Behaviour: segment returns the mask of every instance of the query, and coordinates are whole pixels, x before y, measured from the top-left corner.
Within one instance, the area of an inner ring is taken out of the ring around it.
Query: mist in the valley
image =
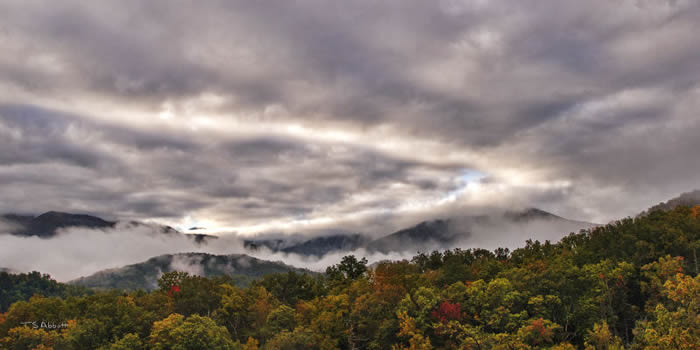
[[[177,234],[164,234],[149,226],[136,227],[118,224],[114,229],[95,229],[71,228],[59,230],[58,234],[52,238],[26,237],[0,233],[0,267],[20,272],[37,271],[48,274],[60,281],[67,281],[106,269],[119,267],[144,261],[155,256],[185,252],[198,252],[214,254],[247,254],[264,260],[281,261],[294,266],[308,268],[314,270],[323,270],[327,266],[340,260],[345,254],[330,254],[320,259],[301,256],[294,254],[274,253],[264,249],[254,251],[246,250],[241,239],[233,236],[224,236],[204,244],[197,244],[189,237]],[[202,268],[192,261],[183,261],[176,259],[173,268],[196,274],[202,273]],[[394,256],[380,255],[377,259],[399,258],[399,255]]]
[[[351,254],[367,258],[370,264],[380,261],[409,259],[417,253],[449,248],[482,248],[492,250],[499,247],[515,248],[523,246],[527,239],[556,241],[571,232],[575,232],[589,225],[578,222],[548,219],[521,221],[503,220],[494,215],[484,220],[474,220],[473,216],[450,218],[449,230],[457,235],[448,247],[436,241],[415,245],[397,243],[392,252],[380,252],[363,248],[347,251],[334,251],[321,257],[275,252],[263,247],[253,250],[245,249],[243,239],[253,239],[270,238],[265,235],[258,237],[241,237],[229,234],[198,245],[191,237],[178,234],[164,234],[155,226],[144,225],[138,226],[119,224],[114,228],[106,229],[69,228],[60,230],[54,238],[24,237],[0,233],[0,267],[21,272],[37,271],[48,274],[60,281],[67,281],[103,270],[141,262],[160,255],[187,252],[197,252],[221,255],[236,254],[246,254],[263,260],[280,261],[292,266],[305,268],[315,271],[323,271],[328,266],[339,262],[343,256]],[[172,268],[200,275],[204,269],[195,261],[174,259]],[[293,241],[303,240],[304,235],[294,235]],[[0,222],[0,226],[7,230],[9,224]]]

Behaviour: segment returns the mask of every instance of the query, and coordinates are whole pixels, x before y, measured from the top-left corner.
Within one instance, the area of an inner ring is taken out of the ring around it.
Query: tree
[[[342,258],[341,262],[338,264],[330,266],[326,269],[326,275],[333,286],[345,285],[349,281],[351,281],[363,276],[367,271],[367,259],[363,258],[359,260],[353,255],[349,255]]]
[[[32,296],[39,295],[46,297],[57,297],[66,298],[72,296],[87,295],[93,293],[89,289],[57,282],[51,278],[48,274],[42,274],[36,271],[28,273],[12,274],[4,271],[0,271],[0,313],[6,312],[11,304],[20,301],[28,301]]]
[[[285,330],[290,331],[294,329],[296,325],[294,317],[294,309],[293,309],[286,305],[282,305],[271,311],[267,318],[266,327],[266,333],[272,336]]]
[[[415,320],[415,326],[422,331],[426,331],[430,327],[432,322],[433,322],[432,313],[438,305],[440,301],[439,293],[433,288],[421,287],[413,294],[407,294],[405,298],[399,304],[396,311],[398,316],[405,313],[413,319]]]
[[[650,320],[640,322],[635,330],[636,335],[635,342],[641,345],[646,349],[697,349],[697,345],[700,344],[700,275],[693,277],[679,273],[665,282],[662,291],[662,299],[656,306]]]
[[[588,332],[586,344],[586,349],[605,350],[624,350],[624,347],[620,338],[613,335],[610,330],[606,321],[602,321],[604,322],[601,324],[596,323],[593,329]]]
[[[644,279],[641,283],[641,289],[647,296],[646,308],[648,312],[653,312],[657,304],[662,301],[665,282],[672,279],[679,273],[683,273],[683,257],[673,257],[667,255],[654,262],[644,265],[641,269]]]
[[[350,334],[351,324],[350,314],[351,308],[350,297],[346,294],[341,294],[337,295],[331,295],[316,299],[312,301],[314,313],[310,323],[307,327],[315,333],[321,334],[329,336],[332,341],[334,346],[338,344],[348,344]]]
[[[36,329],[24,326],[20,326],[9,330],[8,335],[0,339],[0,348],[5,349],[19,350],[42,349],[52,349],[61,345],[65,346],[65,341],[60,332],[48,331],[41,329]]]
[[[197,314],[210,317],[213,311],[219,308],[222,296],[222,290],[217,280],[198,276],[184,276],[178,280],[180,281],[168,283],[179,283],[171,285],[170,289],[174,303],[175,312],[187,316]]]
[[[120,339],[116,341],[109,346],[108,350],[145,350],[146,348],[144,343],[137,334],[133,333],[129,333]]]
[[[333,350],[337,349],[333,341],[328,335],[315,332],[305,327],[298,327],[292,331],[283,331],[267,342],[264,349],[271,350]]]
[[[397,315],[400,320],[401,328],[398,335],[401,338],[407,339],[408,345],[396,345],[392,346],[392,350],[432,350],[433,348],[430,341],[416,326],[416,320],[408,315],[405,311]]]
[[[259,342],[255,339],[251,337],[249,337],[247,341],[243,346],[242,350],[258,350]]]
[[[177,271],[165,272],[160,278],[159,278],[157,282],[159,289],[163,292],[167,293],[171,291],[173,287],[181,285],[183,280],[189,277],[189,273],[185,272]]]
[[[272,294],[275,298],[291,307],[295,307],[299,300],[310,300],[325,293],[324,287],[322,279],[305,273],[299,273],[292,271],[285,273],[270,274],[265,276],[260,280],[253,283],[254,285],[263,287]]]
[[[525,309],[525,297],[521,292],[515,289],[509,280],[502,278],[497,278],[487,283],[483,280],[479,280],[469,284],[466,290],[467,296],[463,305],[465,312],[474,325],[482,325],[487,332],[492,332],[496,333],[505,332],[514,332],[522,326],[527,318],[527,312]]]
[[[96,349],[109,344],[113,337],[113,333],[109,326],[105,322],[98,319],[89,318],[91,319],[82,319],[68,332],[67,337],[73,348],[80,349]]]
[[[248,304],[244,292],[236,287],[228,285],[222,285],[223,290],[220,308],[214,311],[213,316],[216,321],[226,327],[232,335],[234,339],[244,339],[245,329],[250,326],[251,318],[248,313]]]
[[[219,326],[210,318],[198,315],[193,315],[187,318],[178,314],[172,314],[168,318],[154,323],[149,342],[154,350],[196,350],[201,349],[224,350],[234,349],[234,343],[231,339],[225,327]]]
[[[553,344],[555,340],[555,334],[561,327],[557,324],[550,321],[540,318],[532,320],[526,325],[520,328],[517,333],[518,337],[525,343],[531,346],[538,348],[547,345]]]

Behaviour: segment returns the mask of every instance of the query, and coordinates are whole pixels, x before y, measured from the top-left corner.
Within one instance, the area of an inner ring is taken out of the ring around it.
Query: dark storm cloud
[[[24,106],[12,106],[5,105],[0,107],[0,121],[5,135],[0,141],[3,151],[0,155],[0,162],[6,165],[10,165],[18,163],[38,163],[57,160],[84,167],[96,167],[103,155],[96,152],[92,152],[80,146],[78,140],[72,140],[67,133],[67,129],[70,124],[64,118],[50,118],[42,109]]]
[[[392,214],[412,216],[405,208],[435,216],[431,208],[453,200],[474,204],[521,203],[596,222],[634,214],[651,204],[699,186],[700,163],[695,155],[699,145],[700,50],[696,45],[700,8],[696,1],[599,0],[573,3],[557,1],[279,1],[152,1],[96,2],[0,1],[0,188],[4,211],[35,211],[61,208],[137,218],[207,218],[229,228],[277,221],[327,219],[338,224],[354,213],[373,210],[378,216],[355,221],[380,222]],[[462,177],[467,169],[476,169],[487,177],[470,185]]]

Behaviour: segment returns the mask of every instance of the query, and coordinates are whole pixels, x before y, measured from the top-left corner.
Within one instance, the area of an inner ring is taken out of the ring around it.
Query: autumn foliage
[[[448,301],[443,301],[436,310],[431,313],[432,317],[441,322],[453,321],[457,321],[461,320],[461,308],[459,303],[451,303]]]
[[[382,262],[368,267],[368,262],[350,255],[328,269],[325,274],[271,274],[245,287],[236,286],[233,280],[225,276],[206,278],[181,272],[165,273],[161,278],[155,291],[101,291],[76,294],[39,274],[10,278],[0,274],[0,295],[9,307],[0,317],[0,349],[98,349],[103,350],[190,349],[279,350],[284,349],[352,350],[407,349],[550,349],[554,350],[591,349],[697,349],[700,342],[700,285],[697,251],[700,246],[699,207],[680,207],[672,211],[651,213],[640,218],[629,218],[587,231],[568,235],[557,243],[530,241],[512,252],[507,250],[460,249],[418,254],[410,261]],[[63,329],[36,328],[22,322],[32,321],[67,322]]]

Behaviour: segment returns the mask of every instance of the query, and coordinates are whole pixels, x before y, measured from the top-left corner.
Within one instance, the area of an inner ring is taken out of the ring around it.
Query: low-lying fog
[[[205,244],[196,244],[192,239],[182,235],[158,233],[153,227],[145,226],[136,227],[123,225],[118,225],[112,229],[100,230],[77,228],[62,229],[54,238],[44,239],[36,237],[21,237],[8,234],[0,234],[0,267],[22,272],[37,271],[48,274],[60,281],[67,281],[105,269],[119,267],[144,261],[154,256],[184,252],[198,252],[214,254],[247,254],[264,260],[279,261],[298,267],[302,267],[317,271],[323,271],[327,266],[339,262],[342,257],[349,254],[366,257],[370,263],[385,260],[410,259],[419,251],[430,251],[439,247],[427,245],[419,247],[399,247],[401,251],[388,254],[374,252],[370,253],[363,249],[330,253],[320,258],[275,252],[264,249],[252,251],[243,248],[243,239],[233,236],[224,236]],[[574,222],[555,222],[548,220],[535,220],[527,223],[500,223],[485,225],[469,225],[470,233],[458,241],[453,247],[468,248],[483,248],[492,250],[498,247],[516,248],[523,246],[526,239],[550,240],[555,241],[573,231],[579,231]]]

